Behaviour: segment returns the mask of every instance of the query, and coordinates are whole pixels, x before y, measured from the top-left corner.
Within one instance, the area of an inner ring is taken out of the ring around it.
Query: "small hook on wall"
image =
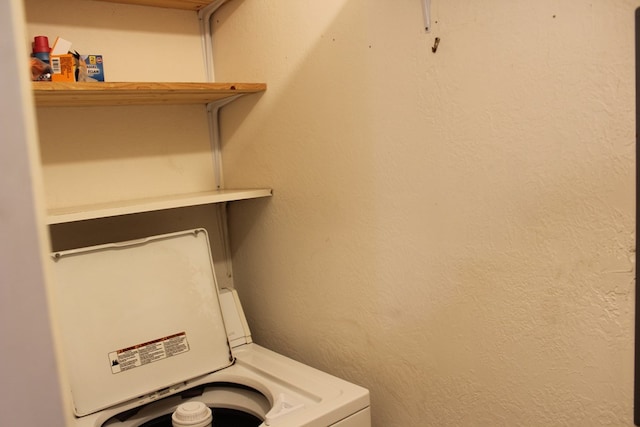
[[[438,37],[436,37],[434,41],[434,44],[432,48],[432,52],[435,53],[436,53],[437,50],[440,42],[440,38]]]

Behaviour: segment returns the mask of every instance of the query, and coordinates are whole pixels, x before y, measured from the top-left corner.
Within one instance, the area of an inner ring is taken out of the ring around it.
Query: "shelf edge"
[[[46,220],[47,225],[52,225],[94,219],[177,208],[184,207],[244,200],[272,196],[272,189],[244,189],[242,190],[221,190],[202,193],[196,193],[125,201],[116,203],[87,205],[49,210]]]
[[[235,96],[262,92],[266,90],[266,83],[218,83],[172,82],[98,82],[94,83],[78,82],[69,83],[59,82],[32,82],[32,90],[36,106],[41,107],[140,105],[204,104]]]

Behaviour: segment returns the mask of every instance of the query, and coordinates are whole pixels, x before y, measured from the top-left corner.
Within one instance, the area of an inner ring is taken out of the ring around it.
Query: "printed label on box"
[[[50,59],[50,63],[52,72],[51,80],[59,82],[75,82],[75,58],[70,54],[65,54],[63,55],[52,55]]]

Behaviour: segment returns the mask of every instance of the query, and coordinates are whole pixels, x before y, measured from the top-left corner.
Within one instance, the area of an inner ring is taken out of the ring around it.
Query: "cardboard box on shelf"
[[[51,81],[56,82],[72,82],[76,81],[76,60],[72,54],[65,54],[57,55],[51,54],[50,58],[51,70],[52,70]]]
[[[83,61],[85,66],[86,66],[87,76],[90,79],[101,82],[105,82],[104,77],[103,59],[102,55],[81,55],[81,61]]]

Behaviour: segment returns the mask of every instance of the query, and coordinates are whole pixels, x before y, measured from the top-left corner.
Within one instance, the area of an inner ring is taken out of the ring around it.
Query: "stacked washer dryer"
[[[62,343],[63,369],[68,377],[75,427],[228,426],[238,427],[259,426],[296,427],[307,426],[370,427],[369,392],[363,388],[297,362],[253,343],[237,293],[233,290],[218,290],[206,230],[197,229],[120,243],[96,246],[54,253],[54,314]]]

